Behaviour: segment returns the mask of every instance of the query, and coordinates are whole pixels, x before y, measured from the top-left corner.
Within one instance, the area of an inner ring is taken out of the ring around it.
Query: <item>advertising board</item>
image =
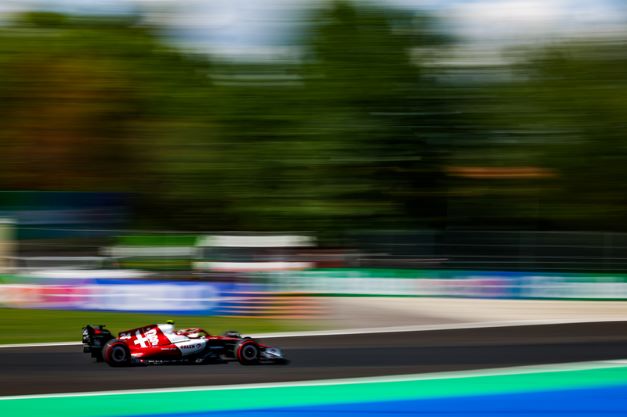
[[[234,305],[250,303],[259,291],[258,287],[244,284],[224,283],[209,283],[126,280],[97,280],[87,284],[57,284],[25,283],[0,285],[0,306],[15,308],[57,309],[72,310],[115,311],[210,315],[229,315]]]

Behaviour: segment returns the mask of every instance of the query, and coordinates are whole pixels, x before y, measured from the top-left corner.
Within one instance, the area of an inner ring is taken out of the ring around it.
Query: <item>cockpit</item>
[[[177,335],[184,336],[190,339],[204,339],[210,336],[210,334],[204,330],[199,328],[185,328],[187,329],[182,329],[175,332]]]

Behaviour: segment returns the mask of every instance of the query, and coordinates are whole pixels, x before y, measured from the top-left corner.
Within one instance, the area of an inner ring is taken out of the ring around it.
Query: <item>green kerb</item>
[[[627,366],[616,365],[612,367],[580,370],[544,371],[522,374],[454,377],[439,379],[421,379],[392,382],[361,382],[345,384],[333,384],[314,386],[283,386],[279,387],[207,390],[129,394],[116,394],[73,397],[7,399],[0,401],[0,406],[4,416],[37,417],[44,415],[48,417],[94,417],[214,411],[324,404],[449,397],[579,388],[583,387],[627,384]]]

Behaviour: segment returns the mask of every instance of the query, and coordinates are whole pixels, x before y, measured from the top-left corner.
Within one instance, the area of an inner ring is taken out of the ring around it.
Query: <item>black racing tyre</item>
[[[131,362],[131,357],[130,350],[127,345],[123,342],[117,339],[113,339],[106,344],[103,349],[103,358],[105,362],[109,365],[113,367],[118,367],[129,366]]]
[[[260,348],[254,340],[246,339],[237,344],[235,350],[236,357],[240,364],[245,365],[253,365],[259,363],[260,352]]]

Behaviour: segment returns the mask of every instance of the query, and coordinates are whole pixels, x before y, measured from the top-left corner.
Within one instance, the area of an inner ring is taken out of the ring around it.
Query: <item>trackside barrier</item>
[[[578,274],[483,271],[433,270],[340,269],[319,269],[286,273],[263,274],[258,284],[201,282],[159,281],[126,279],[45,280],[48,282],[5,276],[0,288],[0,307],[78,310],[92,310],[209,315],[231,315],[251,317],[294,318],[318,317],[325,314],[323,299],[311,295],[370,296],[406,296],[517,299],[572,299],[595,300],[627,300],[627,274]]]
[[[295,292],[307,294],[334,295],[409,296],[516,299],[556,299],[627,300],[627,274],[585,273],[553,273],[489,271],[376,269],[315,269],[313,270],[267,274],[266,279],[272,290]]]
[[[224,300],[222,310],[224,315],[228,315],[263,318],[302,319],[319,318],[328,314],[327,308],[320,297],[313,297],[305,295],[287,293],[265,292],[247,293],[239,293],[240,297],[248,297],[246,302],[238,301],[234,302],[228,299]]]
[[[212,315],[230,315],[275,318],[298,318],[309,317],[322,313],[318,300],[307,300],[303,297],[298,298],[282,297],[277,294],[264,292],[262,286],[246,284],[228,283],[165,282],[160,281],[97,280],[87,284],[53,284],[25,283],[0,285],[0,306],[14,308],[120,311],[133,312],[157,312],[177,314]]]

